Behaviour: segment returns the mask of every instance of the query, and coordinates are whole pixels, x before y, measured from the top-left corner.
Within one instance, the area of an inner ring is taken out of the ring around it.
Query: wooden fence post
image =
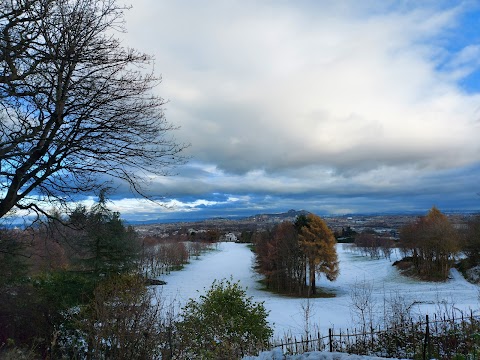
[[[350,348],[350,341],[349,330],[347,327],[347,350],[346,348],[347,352],[348,352]]]
[[[371,335],[371,351],[373,352],[375,348],[374,341],[374,329],[372,324],[370,325]]]
[[[423,355],[423,360],[426,360],[427,358],[427,349],[429,346],[429,318],[427,314],[426,317],[426,326],[424,342]]]
[[[329,348],[330,352],[333,352],[333,333],[331,328],[329,328]]]

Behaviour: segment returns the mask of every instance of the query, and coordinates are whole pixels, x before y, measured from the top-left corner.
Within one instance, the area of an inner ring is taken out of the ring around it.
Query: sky
[[[179,142],[191,144],[185,152],[190,162],[175,169],[175,177],[150,177],[146,191],[156,202],[134,198],[125,186],[119,185],[112,197],[112,205],[127,220],[142,221],[242,216],[302,209],[325,215],[364,213],[425,212],[434,205],[445,211],[475,211],[480,209],[480,19],[480,4],[476,1],[428,1],[218,0],[196,1],[136,0],[125,14],[127,33],[120,35],[124,44],[155,56],[154,72],[163,78],[154,91],[166,100],[165,113],[167,120],[180,128],[173,134]]]

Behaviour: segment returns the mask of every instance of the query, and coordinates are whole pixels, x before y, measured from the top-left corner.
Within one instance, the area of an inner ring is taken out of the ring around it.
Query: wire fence
[[[416,321],[412,319],[405,320],[401,319],[398,323],[383,329],[364,326],[360,329],[337,330],[333,328],[329,330],[328,335],[323,335],[319,332],[298,337],[287,336],[272,343],[272,348],[280,347],[286,354],[298,354],[311,351],[320,351],[341,352],[353,354],[397,358],[422,359],[466,359],[473,360],[480,359],[480,317],[470,312],[469,316],[448,317],[435,315],[431,317],[427,316]]]

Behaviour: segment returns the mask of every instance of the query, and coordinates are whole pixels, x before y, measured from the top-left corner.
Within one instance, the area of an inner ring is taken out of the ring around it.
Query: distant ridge
[[[130,225],[147,225],[164,223],[163,224],[171,223],[169,224],[178,223],[204,223],[219,222],[223,221],[228,222],[239,222],[243,221],[250,222],[261,222],[278,221],[291,220],[300,215],[309,215],[311,212],[304,210],[297,210],[291,209],[286,212],[272,213],[258,214],[246,216],[234,216],[228,217],[214,216],[206,218],[185,218],[163,219],[154,219],[146,221],[126,221]]]
[[[244,218],[244,220],[251,220],[253,221],[275,219],[287,219],[296,218],[297,216],[310,214],[310,212],[305,210],[297,210],[291,209],[286,212],[280,213],[258,214]]]
[[[248,214],[242,215],[239,214],[227,216],[212,216],[208,217],[198,216],[186,217],[178,218],[154,219],[143,221],[125,221],[126,224],[131,225],[173,224],[184,223],[195,223],[242,222],[251,222],[255,223],[264,222],[279,222],[287,220],[293,221],[298,215],[307,215],[313,213],[305,210],[299,210],[291,209],[285,212],[271,213],[261,213],[253,215]],[[427,211],[415,210],[410,211],[400,211],[353,213],[333,214],[325,214],[315,213],[325,218],[363,217],[380,216],[418,216],[425,215]],[[448,215],[464,214],[466,215],[479,214],[480,211],[470,211],[446,210],[442,212]]]

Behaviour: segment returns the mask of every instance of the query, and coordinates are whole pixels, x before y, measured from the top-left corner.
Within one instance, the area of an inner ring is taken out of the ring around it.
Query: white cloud
[[[440,8],[437,2],[405,2],[403,7],[396,2],[344,2],[212,1],[202,2],[188,1],[136,0],[133,10],[127,13],[127,44],[156,55],[156,70],[162,72],[164,81],[157,91],[169,100],[166,114],[169,120],[183,126],[176,136],[192,144],[190,151],[195,161],[191,169],[203,172],[195,175],[157,181],[173,196],[178,192],[196,194],[220,191],[232,194],[251,191],[293,193],[321,190],[353,191],[354,187],[396,189],[406,185],[393,174],[408,175],[410,183],[427,172],[470,165],[479,161],[478,126],[480,95],[465,93],[456,82],[479,66],[479,44],[470,44],[453,55],[446,46],[443,36],[459,26],[458,17],[468,6],[468,2],[449,8]],[[203,204],[178,205],[186,210]]]
[[[136,217],[142,216],[143,218],[156,219],[160,214],[179,213],[187,213],[199,211],[204,208],[227,205],[240,201],[241,200],[245,202],[246,198],[228,197],[225,201],[221,201],[204,199],[198,199],[191,201],[186,201],[174,198],[166,199],[162,201],[153,201],[145,199],[139,199],[125,198],[112,200],[108,206],[114,211],[117,211],[127,217],[131,217],[135,214]]]

